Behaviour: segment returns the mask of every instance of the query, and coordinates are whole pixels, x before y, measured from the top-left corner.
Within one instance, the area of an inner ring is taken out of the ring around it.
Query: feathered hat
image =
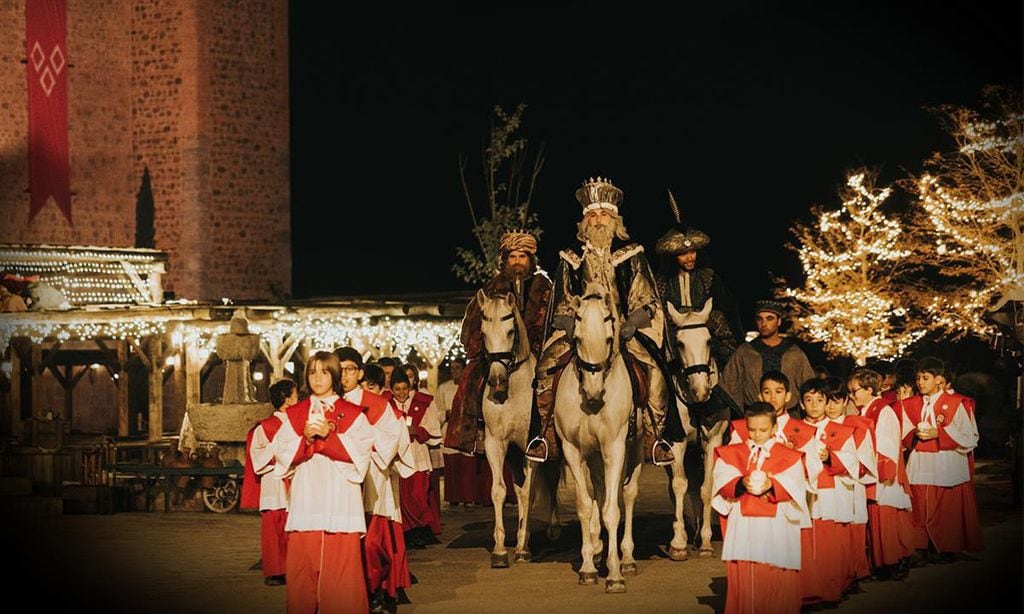
[[[676,222],[676,226],[668,230],[657,242],[655,248],[656,253],[663,255],[676,255],[710,246],[710,237],[702,231],[692,228],[683,228],[681,217],[678,206],[670,190],[668,192],[669,204]]]

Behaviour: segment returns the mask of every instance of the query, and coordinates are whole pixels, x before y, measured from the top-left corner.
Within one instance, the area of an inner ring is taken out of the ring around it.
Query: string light
[[[853,356],[859,364],[865,364],[868,358],[891,358],[900,356],[908,346],[925,334],[926,330],[908,330],[906,324],[909,311],[898,290],[897,278],[903,262],[911,254],[903,238],[903,230],[896,221],[889,218],[879,209],[892,193],[890,189],[875,190],[863,172],[847,177],[845,198],[840,209],[833,211],[813,210],[818,222],[812,226],[797,223],[793,229],[799,243],[797,250],[806,278],[803,288],[785,288],[779,293],[796,303],[798,313],[793,322],[795,332],[813,341],[823,343],[828,354]]]
[[[312,350],[332,350],[340,346],[351,345],[363,352],[394,356],[407,360],[413,351],[432,365],[438,365],[448,356],[459,356],[462,351],[459,342],[461,327],[460,321],[415,317],[396,319],[363,315],[354,316],[347,310],[336,314],[310,314],[250,321],[249,330],[267,342],[298,338],[305,339]],[[5,351],[13,337],[27,337],[36,344],[48,339],[59,341],[98,339],[132,340],[136,343],[144,337],[159,336],[167,338],[169,351],[184,345],[196,348],[198,360],[202,365],[215,353],[217,336],[230,332],[229,324],[214,324],[209,321],[186,319],[194,315],[191,308],[178,310],[171,308],[160,310],[161,315],[148,314],[142,309],[133,311],[133,318],[112,320],[115,315],[102,312],[83,312],[81,321],[54,321],[35,314],[19,314],[0,322],[0,347]],[[177,357],[169,356],[168,366],[177,366]]]
[[[958,144],[956,152],[937,156],[928,164],[932,172],[923,174],[917,181],[917,209],[912,221],[911,232],[920,242],[915,262],[935,280],[929,287],[914,289],[914,299],[928,316],[928,327],[954,338],[970,334],[989,338],[998,332],[984,317],[1009,300],[1021,300],[1024,295],[1024,195],[1021,191],[1020,177],[1024,176],[1024,119],[1019,100],[1014,95],[1004,100],[995,95],[986,107],[993,110],[987,118],[970,109],[954,109],[948,112],[950,137]]]
[[[163,297],[153,297],[149,279],[154,278],[158,281],[165,269],[166,254],[155,250],[93,247],[67,247],[7,245],[0,247],[0,268],[15,272],[25,277],[38,276],[40,282],[59,290],[70,305],[142,303],[158,302]]]

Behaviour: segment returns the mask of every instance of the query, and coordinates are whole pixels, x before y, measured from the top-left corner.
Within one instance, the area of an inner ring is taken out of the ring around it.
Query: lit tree
[[[972,334],[985,337],[996,331],[983,317],[1011,301],[1024,302],[1024,116],[1019,93],[990,89],[985,94],[985,106],[982,112],[961,108],[941,108],[947,130],[958,148],[953,152],[935,155],[926,164],[926,172],[915,181],[919,200],[909,229],[916,242],[914,259],[929,275],[931,283],[917,285],[914,298],[929,317],[929,327],[954,337]]]
[[[790,299],[797,311],[793,320],[794,332],[808,341],[822,342],[828,354],[853,356],[861,366],[870,358],[889,358],[899,356],[907,346],[925,333],[917,327],[907,325],[908,311],[901,293],[900,275],[905,272],[905,260],[909,254],[900,224],[879,210],[890,194],[891,188],[875,189],[873,179],[865,171],[848,175],[845,189],[841,191],[842,205],[838,210],[826,211],[819,207],[811,208],[817,222],[812,226],[797,222],[792,229],[798,244],[789,246],[798,253],[806,279],[802,288],[779,288],[778,295]]]
[[[459,262],[452,267],[459,278],[469,283],[481,283],[491,278],[498,271],[500,239],[504,233],[513,230],[532,233],[538,240],[542,232],[535,214],[529,210],[537,177],[544,163],[543,144],[537,151],[531,164],[527,166],[530,156],[525,138],[518,138],[514,135],[521,125],[525,104],[519,104],[511,115],[498,106],[494,108],[496,122],[492,123],[488,141],[482,153],[485,198],[488,210],[481,213],[475,204],[466,178],[467,157],[460,155],[459,160],[460,177],[472,224],[472,229],[477,245],[472,248],[457,247],[456,252]]]

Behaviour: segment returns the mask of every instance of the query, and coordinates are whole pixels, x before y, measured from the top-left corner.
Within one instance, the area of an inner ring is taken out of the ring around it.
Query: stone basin
[[[217,442],[244,442],[247,434],[257,421],[267,417],[273,413],[273,406],[268,403],[214,404],[205,403],[191,406],[188,410],[188,419],[196,439],[200,441]]]

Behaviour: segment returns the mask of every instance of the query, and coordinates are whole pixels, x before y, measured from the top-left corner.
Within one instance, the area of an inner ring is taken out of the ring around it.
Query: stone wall
[[[163,287],[185,298],[272,298],[290,292],[289,138],[287,0],[235,1],[223,0],[68,0],[69,124],[73,226],[51,205],[28,222],[27,107],[23,0],[0,0],[0,215],[0,242],[14,242],[130,246],[135,240],[135,198],[145,167],[150,169],[156,210],[156,248],[170,252],[170,265]]]

